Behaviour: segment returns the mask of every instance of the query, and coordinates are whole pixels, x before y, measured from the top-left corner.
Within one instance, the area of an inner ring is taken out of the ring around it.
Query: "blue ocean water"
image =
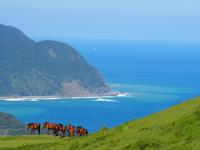
[[[93,132],[104,126],[109,127],[113,127],[127,121],[143,117],[149,114],[157,112],[179,103],[193,97],[200,95],[200,71],[199,67],[200,61],[200,43],[183,43],[161,42],[137,41],[122,41],[100,40],[62,40],[74,46],[88,61],[91,64],[98,68],[113,89],[113,90],[123,92],[129,94],[120,97],[68,99],[50,100],[44,100],[34,99],[30,101],[0,101],[0,111],[7,112],[12,114],[25,123],[32,122],[39,122],[41,123],[47,121],[68,124],[81,125]]]

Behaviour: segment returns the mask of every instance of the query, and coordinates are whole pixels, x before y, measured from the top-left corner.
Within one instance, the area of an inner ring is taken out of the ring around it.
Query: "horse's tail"
[[[38,124],[38,134],[40,135],[41,128],[41,124]]]

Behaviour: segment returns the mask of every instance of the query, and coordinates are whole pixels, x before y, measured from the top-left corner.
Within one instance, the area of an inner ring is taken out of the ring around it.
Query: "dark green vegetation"
[[[27,134],[26,130],[25,129],[25,125],[23,124],[19,121],[13,116],[9,114],[0,112],[0,135],[14,135]]]
[[[13,27],[5,26],[0,24],[0,96],[68,96],[80,96],[108,94],[110,92],[110,88],[106,86],[106,85],[102,77],[97,70],[86,62],[85,60],[75,49],[68,45],[63,43],[48,40],[37,43],[26,36],[19,30]]]
[[[142,119],[137,120],[129,122],[119,126],[112,129],[103,128],[98,132],[85,137],[63,138],[65,139],[55,138],[48,136],[29,136],[7,137],[0,137],[0,148],[6,150],[11,150],[15,148],[15,150],[66,150],[70,149],[91,150],[97,149],[98,150],[122,149],[139,150],[175,150],[195,150],[199,149],[200,145],[200,97],[191,100],[183,103],[161,112],[150,115]]]

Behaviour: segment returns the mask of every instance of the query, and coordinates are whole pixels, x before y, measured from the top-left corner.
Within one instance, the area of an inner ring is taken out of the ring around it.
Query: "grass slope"
[[[107,150],[114,149],[118,150],[122,149],[139,150],[149,150],[154,149],[158,150],[161,149],[166,150],[170,149],[183,150],[193,150],[199,149],[200,145],[200,97],[194,99],[175,106],[161,112],[147,116],[147,117],[135,121],[131,121],[112,129],[107,129],[105,128],[98,132],[90,135],[86,137],[76,138],[65,138],[63,139],[46,136],[30,136],[8,137],[0,137],[0,149],[9,150],[13,149],[18,150],[46,150],[44,149],[53,150],[69,150],[67,149],[76,150],[82,149],[89,150]]]

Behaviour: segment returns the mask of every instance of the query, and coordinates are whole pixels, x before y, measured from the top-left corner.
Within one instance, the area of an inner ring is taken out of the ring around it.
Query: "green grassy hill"
[[[98,132],[90,135],[86,137],[76,138],[64,138],[62,139],[49,136],[30,136],[8,137],[0,137],[0,149],[7,150],[15,149],[16,150],[69,150],[67,149],[76,150],[82,149],[89,150],[108,150],[113,149],[120,150],[118,149],[142,150],[161,149],[165,150],[169,149],[176,150],[195,150],[200,149],[200,97],[193,99],[158,113],[150,115],[142,119],[134,121],[129,122],[112,129],[107,129],[105,128]]]

